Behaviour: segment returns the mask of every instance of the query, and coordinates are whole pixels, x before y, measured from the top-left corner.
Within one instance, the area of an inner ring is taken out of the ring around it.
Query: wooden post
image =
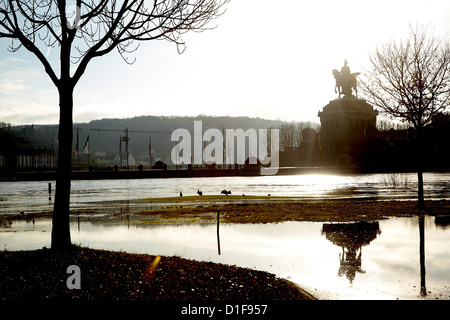
[[[217,214],[217,235],[218,251],[218,255],[221,255],[220,242],[219,230],[220,220],[220,209]]]

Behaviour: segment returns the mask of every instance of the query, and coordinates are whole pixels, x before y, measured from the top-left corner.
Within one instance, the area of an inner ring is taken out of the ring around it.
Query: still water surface
[[[221,224],[219,232],[220,256],[218,251],[217,224],[193,225],[166,225],[160,226],[102,222],[97,224],[86,220],[71,220],[72,243],[94,248],[170,256],[176,255],[184,258],[221,263],[267,271],[295,282],[318,298],[329,299],[450,299],[450,221],[428,216],[425,222],[425,275],[421,273],[419,251],[419,235],[418,218],[389,219],[370,223],[338,224],[292,222],[258,225]],[[0,245],[2,249],[11,250],[37,249],[50,246],[51,221],[47,219],[39,219],[32,221],[16,221],[0,227]],[[425,281],[427,297],[420,296],[421,275]]]
[[[120,223],[110,223],[107,216],[99,219],[101,223],[76,218],[71,223],[72,242],[87,247],[169,256],[177,255],[185,258],[236,265],[270,272],[299,284],[318,298],[331,299],[424,299],[420,294],[422,278],[426,280],[427,299],[450,299],[450,222],[441,217],[427,217],[425,223],[425,275],[421,273],[419,249],[420,240],[418,218],[391,219],[365,224],[347,225],[297,222],[257,225],[240,225],[224,224],[220,226],[220,244],[221,252],[219,256],[216,225],[172,225],[156,226]],[[371,198],[382,200],[397,199],[415,199],[417,191],[415,174],[368,174],[364,175],[318,175],[206,178],[72,181],[71,208],[98,207],[102,201],[135,199],[153,197],[177,196],[181,190],[186,195],[195,195],[198,188],[205,194],[219,194],[222,189],[232,190],[232,194],[288,196],[302,197]],[[52,210],[54,193],[54,182],[3,182],[0,185],[0,214],[15,214]],[[0,225],[0,250],[30,250],[50,246],[51,221],[47,219],[8,222]],[[450,181],[448,173],[425,173],[425,198],[430,199],[450,199]],[[48,183],[53,184],[52,199],[48,201],[48,187]]]

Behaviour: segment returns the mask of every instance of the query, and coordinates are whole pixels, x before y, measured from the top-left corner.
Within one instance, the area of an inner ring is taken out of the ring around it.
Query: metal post
[[[149,138],[149,166],[151,170],[152,167],[152,150],[151,139],[151,135]]]
[[[126,157],[127,157],[126,161],[127,165],[127,170],[129,170],[129,159],[128,161],[129,156],[128,143],[129,139],[128,134],[128,126],[125,130],[125,137],[121,137],[121,141],[124,141],[125,143]],[[121,161],[122,162],[122,158]],[[120,164],[122,165],[122,163]]]
[[[218,255],[221,255],[220,242],[219,230],[220,220],[220,209],[217,213],[217,235],[218,251]]]
[[[126,129],[125,143],[126,141],[126,154],[127,160],[126,158],[127,168],[127,172],[129,169],[129,154],[128,143],[129,139],[128,134],[128,126]]]
[[[122,143],[122,136],[120,136],[119,143],[119,153],[120,159],[119,170],[122,170],[123,163],[122,154],[121,141]]]
[[[76,144],[77,160],[77,170],[79,173],[80,165],[80,160],[79,139],[79,128],[77,128],[77,139]]]

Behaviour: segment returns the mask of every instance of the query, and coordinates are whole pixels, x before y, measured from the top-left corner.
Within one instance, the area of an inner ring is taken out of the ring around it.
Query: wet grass
[[[203,195],[201,196],[164,197],[152,198],[145,198],[139,200],[154,203],[163,203],[167,202],[176,203],[193,202],[197,203],[212,202],[220,202],[243,201],[253,201],[257,200],[264,201],[268,201],[285,200],[291,197],[279,196],[275,196],[241,195]],[[290,199],[299,199],[299,197],[293,197]]]
[[[135,213],[151,219],[142,219],[143,223],[172,223],[178,220],[187,223],[195,223],[206,222],[216,219],[217,212],[220,212],[222,223],[274,223],[290,221],[336,222],[369,221],[385,219],[389,217],[402,217],[426,214],[450,214],[450,201],[427,201],[425,210],[419,209],[416,201],[384,201],[348,199],[340,200],[305,200],[289,198],[267,199],[267,198],[255,197],[252,201],[237,199],[231,200],[226,203],[222,202],[218,203],[211,202],[211,198],[198,203],[186,202],[180,202],[149,210],[141,210]]]

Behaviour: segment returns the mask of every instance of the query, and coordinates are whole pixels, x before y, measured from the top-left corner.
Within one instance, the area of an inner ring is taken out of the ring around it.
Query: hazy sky
[[[368,68],[368,55],[377,46],[393,38],[402,38],[408,33],[409,23],[430,24],[438,34],[450,35],[450,0],[406,0],[350,1],[321,0],[317,1],[283,0],[231,0],[224,15],[214,22],[218,27],[214,30],[186,35],[187,49],[180,56],[173,44],[164,41],[142,42],[140,48],[134,55],[137,59],[133,66],[126,65],[116,51],[93,61],[75,89],[74,100],[74,122],[87,122],[95,119],[149,115],[217,115],[244,116],[293,121],[319,121],[317,114],[329,101],[337,97],[334,91],[335,81],[330,70],[341,68],[346,58],[353,73]],[[8,40],[0,40],[0,121],[16,124],[53,124],[58,122],[58,100],[57,91],[37,59],[23,49],[14,54],[7,51]],[[46,52],[50,58],[57,58],[57,48]]]

